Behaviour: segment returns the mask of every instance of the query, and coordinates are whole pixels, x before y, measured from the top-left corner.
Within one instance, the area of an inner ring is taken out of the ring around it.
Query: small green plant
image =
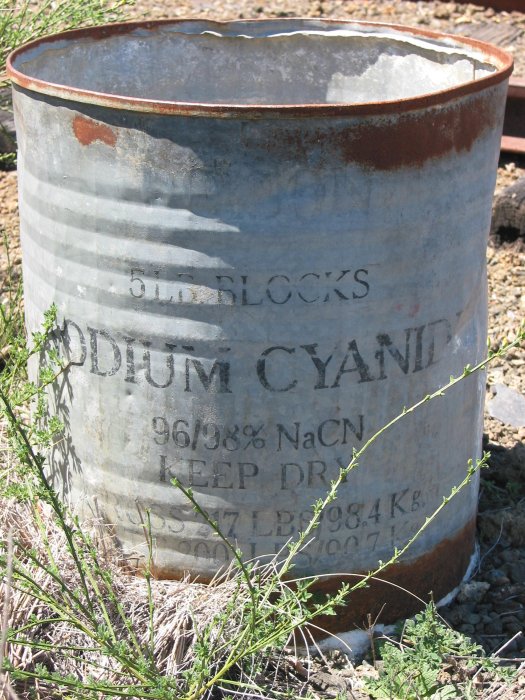
[[[16,155],[13,150],[13,152],[4,153],[0,153],[0,170],[11,170],[15,168],[16,162]],[[15,148],[14,139],[9,139],[13,142],[12,144],[12,148]],[[0,125],[0,130],[5,130]]]
[[[20,342],[25,349],[26,339],[23,331],[22,302],[22,287],[20,276],[15,274],[11,258],[11,247],[9,237],[4,228],[0,225],[0,239],[3,245],[3,249],[6,262],[6,274],[3,281],[3,286],[0,303],[0,349],[3,353],[0,357],[0,370],[5,368],[7,355],[11,353],[11,344]]]
[[[401,632],[399,643],[386,638],[379,641],[378,650],[382,658],[382,664],[379,678],[367,680],[366,691],[379,700],[421,700],[427,698],[438,700],[463,700],[471,696],[473,672],[482,670],[508,677],[508,670],[500,669],[492,659],[484,656],[482,647],[474,643],[467,637],[449,627],[438,614],[433,602],[429,602],[421,613],[406,622]],[[459,671],[455,674],[459,680],[453,679],[443,671],[448,667]]]

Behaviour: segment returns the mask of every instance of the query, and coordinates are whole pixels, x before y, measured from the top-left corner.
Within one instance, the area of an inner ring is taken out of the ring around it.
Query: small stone
[[[358,677],[370,677],[375,679],[379,679],[379,668],[381,664],[379,661],[373,666],[365,660],[363,660],[360,665],[355,668],[355,672]]]
[[[496,384],[491,388],[495,395],[491,398],[488,394],[487,410],[490,415],[504,423],[512,426],[518,428],[525,426],[525,396],[513,389],[503,384]]]
[[[457,607],[455,607],[443,613],[443,615],[449,624],[454,627],[460,624],[463,620],[463,616],[460,609]]]
[[[508,618],[504,619],[503,624],[503,628],[508,634],[513,635],[517,633],[522,632],[524,626],[513,616],[509,616]]]
[[[456,25],[467,24],[471,24],[472,22],[472,18],[465,14],[458,17],[454,20],[454,24]]]
[[[439,7],[439,5],[434,11],[434,17],[437,19],[442,19],[446,20],[450,19],[451,15],[451,13],[450,9],[446,6]]]
[[[492,585],[493,588],[498,589],[510,583],[510,579],[506,576],[504,576],[504,575],[494,581]]]
[[[501,564],[503,560],[501,558],[501,553],[499,554],[494,554],[492,558],[493,566],[495,567],[499,567]]]
[[[498,635],[502,634],[503,630],[503,624],[501,619],[493,619],[490,623],[485,626],[485,630],[486,634],[493,635]]]
[[[492,587],[498,587],[510,583],[510,581],[505,574],[501,569],[494,569],[488,572],[483,577],[490,583]]]
[[[457,598],[459,603],[478,603],[482,600],[486,593],[490,588],[490,584],[482,581],[470,581],[472,582],[465,583],[461,585]]]
[[[509,563],[508,568],[508,574],[512,582],[518,584],[525,584],[525,560],[520,560],[513,563]]]
[[[481,615],[480,615],[476,613],[470,613],[470,614],[466,616],[465,621],[467,624],[475,626],[480,623],[481,619]]]
[[[509,562],[513,562],[516,556],[515,550],[513,549],[505,549],[507,550],[502,551],[500,555],[500,557],[502,561],[507,563]]]
[[[515,608],[514,601],[494,601],[494,610],[498,615],[504,614],[508,614],[512,612]]]

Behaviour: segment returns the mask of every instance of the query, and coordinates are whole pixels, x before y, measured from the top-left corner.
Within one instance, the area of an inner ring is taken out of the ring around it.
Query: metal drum
[[[27,326],[33,332],[53,301],[58,306],[57,346],[71,364],[54,388],[52,402],[66,426],[49,460],[64,492],[84,515],[93,513],[110,523],[125,553],[146,554],[139,510],[151,509],[156,574],[175,578],[188,571],[206,581],[230,560],[229,552],[170,481],[174,477],[193,489],[196,498],[248,559],[274,554],[306,526],[314,504],[356,449],[388,420],[485,355],[487,326],[485,253],[511,57],[481,42],[405,28],[354,22],[296,19],[233,22],[175,21],[118,25],[70,32],[30,43],[10,57],[19,150],[20,201]],[[334,590],[346,573],[367,571],[408,539],[465,474],[467,461],[480,456],[484,376],[474,375],[391,430],[371,448],[325,512],[314,540],[298,558],[295,574],[320,574],[319,589]],[[404,559],[386,577],[420,595],[441,598],[462,580],[474,550],[477,485],[474,480],[418,540]],[[362,591],[332,624],[340,631],[386,603],[380,622],[412,612],[414,600],[390,586]]]

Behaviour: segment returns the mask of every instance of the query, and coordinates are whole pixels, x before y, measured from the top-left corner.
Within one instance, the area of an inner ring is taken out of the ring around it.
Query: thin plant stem
[[[339,488],[353,469],[357,468],[360,459],[373,444],[395,425],[419,409],[426,403],[439,397],[443,397],[449,390],[470,375],[486,368],[488,364],[496,358],[501,357],[511,349],[520,345],[525,339],[525,325],[522,324],[514,340],[506,344],[495,352],[491,352],[482,360],[472,367],[467,365],[460,376],[450,378],[449,382],[421,399],[408,408],[404,408],[402,412],[389,421],[372,435],[358,451],[354,449],[352,458],[348,465],[340,470],[336,479],[331,482],[331,486],[324,498],[314,504],[314,513],[306,528],[290,546],[288,555],[281,566],[280,575],[284,576],[288,571],[294,558],[300,550],[304,543],[318,526],[321,514],[335,498]]]
[[[241,551],[232,544],[219,528],[218,523],[213,520],[194,497],[192,489],[184,486],[177,478],[172,478],[171,483],[182,491],[185,496],[191,503],[196,512],[201,515],[226,546],[232,553],[244,578],[249,591],[252,603],[252,611],[256,610],[257,593],[252,583],[250,572],[243,560]],[[252,632],[255,627],[256,621],[254,612],[252,618]]]
[[[9,625],[13,574],[13,532],[11,526],[8,531],[7,542],[7,558],[6,571],[5,590],[1,620],[2,627],[0,635],[0,674],[3,673],[3,667],[7,649],[7,640]]]

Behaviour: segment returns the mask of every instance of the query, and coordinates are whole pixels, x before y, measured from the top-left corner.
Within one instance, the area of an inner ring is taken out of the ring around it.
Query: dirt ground
[[[468,634],[492,653],[504,647],[500,655],[525,660],[525,639],[522,633],[525,626],[525,414],[520,427],[491,416],[487,411],[485,418],[485,444],[492,452],[490,467],[484,475],[481,493],[478,532],[481,549],[481,561],[473,580],[479,584],[476,595],[465,588],[457,601],[446,609],[444,614],[454,627]],[[525,12],[499,13],[481,7],[450,2],[420,2],[377,0],[287,0],[283,2],[258,0],[181,0],[176,3],[166,0],[137,0],[133,15],[138,18],[201,17],[216,19],[258,18],[291,16],[349,18],[394,22],[471,35],[494,28],[495,36],[505,37],[499,43],[514,55],[517,75],[525,76]],[[489,289],[489,324],[491,341],[494,346],[512,336],[525,314],[525,240],[507,233],[505,240],[492,237],[487,250]],[[16,172],[0,172],[0,220],[8,238],[11,262],[18,268],[21,260],[18,239]],[[491,399],[496,385],[504,385],[525,397],[525,347],[513,352],[490,367],[487,379],[487,398]],[[502,157],[498,171],[496,195],[525,175],[525,163],[507,156]],[[493,698],[525,698],[525,680]],[[2,298],[8,293],[6,251],[0,259],[0,282]],[[319,664],[319,672],[336,675],[335,667]]]

